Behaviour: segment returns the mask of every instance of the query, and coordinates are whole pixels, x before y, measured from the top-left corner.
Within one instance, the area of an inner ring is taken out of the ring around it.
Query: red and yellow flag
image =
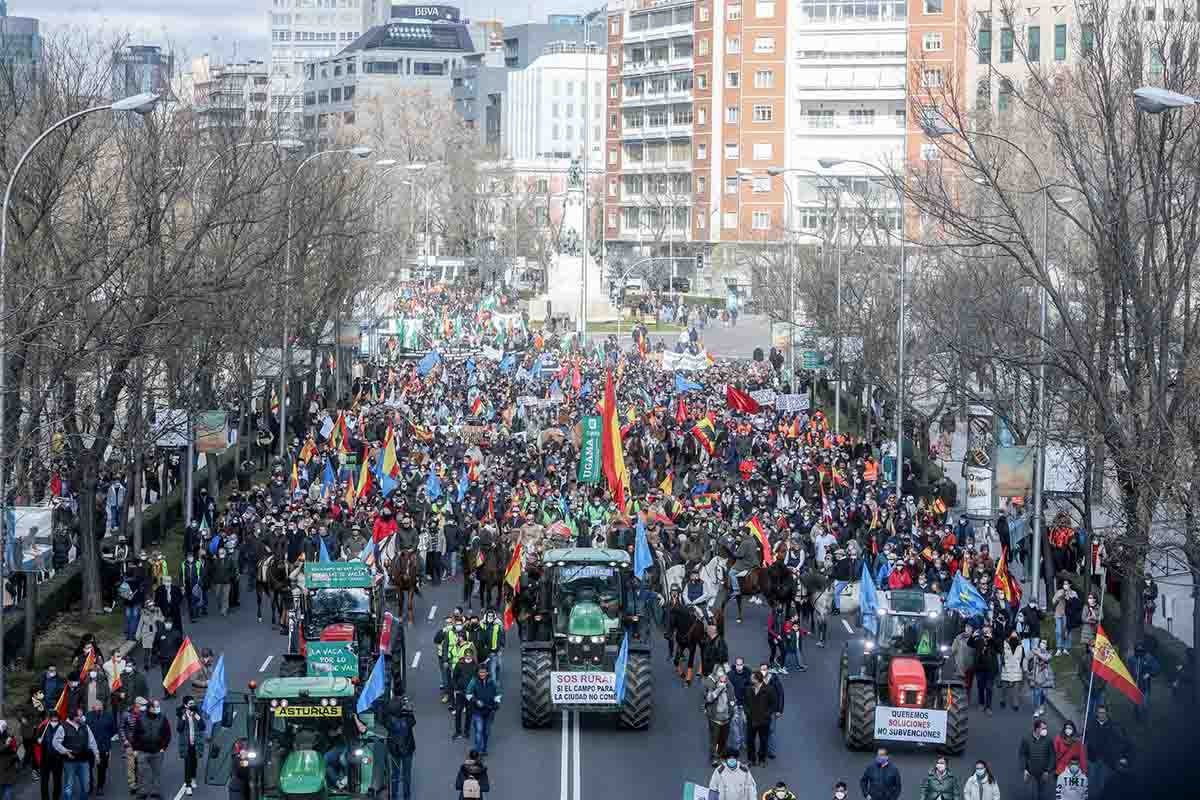
[[[522,555],[523,543],[519,542],[514,550],[512,557],[506,569],[504,577],[504,583],[508,585],[512,590],[515,595],[520,592],[520,582],[522,571]]]
[[[710,456],[714,453],[714,448],[713,437],[714,431],[712,423],[708,418],[703,418],[694,425],[691,431],[693,435]]]
[[[114,692],[122,688],[123,684],[121,666],[118,662],[115,652],[111,659],[111,671],[112,677],[110,681],[110,691]]]
[[[179,687],[195,673],[201,669],[202,664],[191,642],[190,637],[186,637],[183,642],[163,680],[163,686],[168,693],[173,694],[178,691]]]
[[[673,495],[673,471],[668,471],[666,478],[661,483],[659,489],[666,495]]]
[[[1093,647],[1092,671],[1094,675],[1101,678],[1136,704],[1142,704],[1144,700],[1142,693],[1101,626],[1098,625]]]
[[[704,493],[693,496],[693,506],[697,509],[708,509],[712,507],[718,497],[717,493]]]
[[[299,459],[305,463],[308,464],[316,454],[316,446],[313,437],[310,435],[306,440],[304,445],[299,455]]]
[[[763,555],[763,564],[768,565],[772,564],[774,560],[774,556],[764,529],[756,514],[746,525],[750,531],[760,543]]]
[[[292,492],[295,492],[299,486],[299,481],[297,464],[293,461],[290,482],[290,488]]]
[[[1003,595],[1008,605],[1015,605],[1020,602],[1022,591],[1019,583],[1012,578],[1007,567],[1008,549],[1004,548],[996,567],[994,585]]]
[[[482,411],[484,403],[482,394],[477,394],[470,406],[470,416],[479,416]]]
[[[55,713],[59,720],[66,720],[68,713],[68,704],[69,686],[65,684],[55,705]]]
[[[606,374],[606,381],[602,433],[602,468],[610,490],[613,493],[618,511],[623,512],[625,508],[625,498],[629,485],[629,475],[624,460],[614,383],[611,369]]]
[[[370,467],[369,462],[369,451],[364,450],[363,457],[363,462],[361,467],[357,485],[355,491],[356,497],[362,497],[369,492],[372,484]]]
[[[95,668],[95,650],[93,646],[87,653],[83,663],[79,671],[80,675],[85,675]]]

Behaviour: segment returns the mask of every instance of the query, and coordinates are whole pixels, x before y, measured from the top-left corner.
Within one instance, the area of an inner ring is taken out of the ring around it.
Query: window
[[[990,109],[990,88],[988,78],[978,80],[976,91],[976,109],[982,111]]]
[[[618,67],[620,62],[620,53],[614,50],[614,51],[610,53],[610,66]]]
[[[556,140],[560,138],[560,129],[558,124],[552,124],[552,139]]]
[[[696,77],[696,84],[698,89],[703,90],[707,90],[708,86],[707,77],[707,73],[699,73]]]
[[[773,153],[773,147],[771,142],[759,142],[753,144],[753,160],[760,161],[771,160]]]
[[[710,17],[710,12],[708,6],[701,6],[700,11],[699,22],[708,22]]]
[[[726,124],[737,125],[739,120],[739,108],[736,106],[729,106],[726,110],[725,120]]]
[[[560,117],[560,108],[558,103],[551,103],[551,116],[556,119]]]
[[[766,211],[754,211],[752,214],[752,229],[757,230],[768,230],[770,227],[770,212]]]
[[[1030,26],[1028,29],[1028,47],[1027,52],[1028,60],[1032,63],[1036,63],[1040,62],[1040,26]]]
[[[707,190],[707,179],[702,176],[697,178],[697,192],[700,194],[705,194]]]
[[[722,226],[726,229],[735,229],[737,226],[737,216],[735,212],[724,212],[722,215]]]
[[[755,8],[755,15],[759,18],[774,18],[775,14],[775,0],[757,0]]]
[[[941,69],[932,68],[923,69],[923,84],[925,88],[940,88],[943,84],[943,73]]]
[[[754,193],[766,193],[771,191],[771,177],[769,176],[754,176],[752,183],[752,188]]]
[[[696,218],[696,228],[699,230],[703,230],[706,224],[705,215],[702,213],[697,213]],[[702,8],[702,15],[704,11]]]
[[[618,190],[618,180],[614,178],[609,180],[608,193],[610,197],[616,197]]]
[[[702,38],[699,43],[698,50],[698,55],[702,57],[709,55],[709,39],[705,38]]]
[[[342,102],[342,91],[340,87],[335,87],[330,90],[330,94],[331,102]]]
[[[771,70],[757,70],[754,76],[754,88],[759,89],[774,88],[774,72]]]
[[[617,148],[614,147],[610,147],[608,153],[608,164],[616,166],[617,162]]]
[[[1144,8],[1144,21],[1154,21],[1156,16],[1155,9],[1155,5],[1149,5]]]
[[[768,104],[758,104],[753,106],[753,121],[756,123],[766,123],[773,121],[773,106]]]
[[[740,4],[732,4],[726,7],[726,19],[732,21],[740,20],[741,16],[741,8]]]
[[[1095,39],[1095,33],[1094,26],[1089,23],[1084,23],[1081,33],[1081,49],[1084,55],[1090,55],[1094,49]],[[1058,47],[1057,45],[1058,37],[1057,26],[1056,29],[1056,60],[1065,60],[1065,25],[1064,30],[1063,40],[1064,38],[1063,59],[1058,59]]]
[[[736,160],[739,156],[739,148],[737,143],[726,143],[724,146],[725,159],[730,160]]]
[[[740,38],[736,37],[728,37],[726,41],[726,54],[740,54]]]
[[[807,113],[808,128],[830,128],[834,127],[834,110],[809,110]]]
[[[700,143],[697,147],[697,160],[707,160],[707,153],[708,149],[706,144]]]
[[[1067,54],[1067,24],[1056,24],[1054,30],[1054,60],[1060,62],[1065,61]]]
[[[737,193],[738,183],[738,178],[736,177],[725,177],[725,195],[734,195]]]
[[[1013,88],[1011,81],[1007,79],[1001,79],[999,87],[997,109],[1000,112],[1005,112],[1009,110],[1011,103],[1011,99]]]
[[[1150,74],[1154,77],[1161,77],[1164,70],[1164,62],[1161,52],[1157,49],[1152,49],[1150,56]]]
[[[689,125],[693,123],[693,112],[691,106],[681,106],[675,108],[672,112],[672,124],[677,125]]]
[[[609,97],[612,99],[618,99],[618,85],[615,81],[609,84]]]
[[[977,39],[978,64],[989,64],[991,60],[991,31],[988,29],[982,29],[978,31]]]
[[[620,29],[619,18],[615,17],[610,21],[610,33],[613,35],[619,35]]]
[[[572,141],[574,138],[574,130],[572,125],[569,124],[565,126],[565,136],[564,138],[568,141]]]
[[[928,15],[941,14],[944,12],[944,0],[924,0],[924,13]]]
[[[932,52],[943,51],[943,32],[928,32],[923,35],[922,44],[923,50]]]
[[[609,115],[609,129],[616,129],[618,121],[618,115],[614,113]]]
[[[697,110],[697,124],[701,126],[707,125],[707,109],[704,107],[699,107]]]
[[[849,112],[849,123],[851,127],[874,127],[875,110],[871,109],[851,109]]]
[[[608,214],[607,217],[607,225],[610,230],[616,230],[617,226],[617,216],[614,214]]]
[[[936,144],[932,143],[922,143],[920,147],[920,157],[922,161],[934,161],[939,160],[939,152]]]
[[[740,74],[735,71],[726,72],[726,80],[725,82],[726,88],[739,88],[740,83],[739,80]]]
[[[1010,28],[1003,28],[1001,32],[1000,59],[1001,63],[1010,63],[1013,61],[1014,41],[1014,31]]]
[[[772,53],[775,51],[775,38],[772,36],[766,36],[764,37],[756,37],[754,44],[754,52],[759,54]]]
[[[575,109],[573,103],[567,103],[566,106],[565,116],[568,118],[571,118],[575,116]]]

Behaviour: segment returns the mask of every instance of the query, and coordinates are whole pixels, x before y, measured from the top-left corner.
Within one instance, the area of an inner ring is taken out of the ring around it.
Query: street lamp
[[[90,114],[103,111],[133,112],[144,116],[154,110],[160,95],[145,93],[118,100],[112,103],[88,108],[69,115],[47,128],[25,149],[11,173],[0,208],[0,572],[4,572],[3,556],[6,546],[6,538],[15,532],[7,530],[7,488],[5,462],[7,454],[5,437],[6,427],[2,422],[6,416],[7,372],[7,351],[3,328],[7,313],[7,229],[9,206],[14,185],[28,157],[54,131],[75,120]],[[5,673],[3,665],[3,637],[0,635],[0,714],[3,710],[5,689]],[[0,630],[3,626],[3,603],[0,601]]]
[[[1133,92],[1134,103],[1138,111],[1151,114],[1160,114],[1173,109],[1192,106],[1200,104],[1200,98],[1198,98],[1157,87],[1140,87]]]
[[[372,147],[358,146],[317,152],[309,156],[299,164],[289,180],[286,198],[287,210],[287,236],[285,244],[285,278],[283,284],[283,298],[280,379],[280,429],[279,456],[282,461],[286,461],[287,445],[287,392],[290,369],[290,360],[288,344],[288,289],[287,284],[291,277],[291,260],[293,229],[293,213],[292,196],[296,179],[305,166],[321,157],[342,154],[350,155],[362,159],[369,157],[374,151]]]
[[[897,392],[896,423],[896,459],[895,472],[896,492],[903,493],[903,429],[905,334],[905,283],[906,261],[903,202],[901,184],[897,181],[896,188],[897,207],[899,211],[899,267],[898,274],[899,290]],[[853,164],[866,167],[880,174],[886,179],[892,178],[880,166],[865,161],[849,159],[818,159],[819,165],[824,169],[830,169],[842,164]]]

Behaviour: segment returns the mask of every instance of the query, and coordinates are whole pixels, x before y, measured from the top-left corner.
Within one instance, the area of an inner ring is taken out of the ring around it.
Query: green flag
[[[582,419],[582,443],[577,474],[577,479],[583,483],[594,484],[599,482],[602,474],[602,419],[598,416],[587,416]]]

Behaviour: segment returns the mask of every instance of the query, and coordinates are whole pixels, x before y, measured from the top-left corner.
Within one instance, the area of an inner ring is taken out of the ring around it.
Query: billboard
[[[995,457],[995,492],[1000,497],[1022,497],[1033,491],[1037,453],[1037,448],[1033,446],[1009,446],[996,448]]]
[[[1082,494],[1084,489],[1085,471],[1085,448],[1079,447],[1047,446],[1045,452],[1045,478],[1043,482],[1043,490],[1050,493],[1063,494]]]

